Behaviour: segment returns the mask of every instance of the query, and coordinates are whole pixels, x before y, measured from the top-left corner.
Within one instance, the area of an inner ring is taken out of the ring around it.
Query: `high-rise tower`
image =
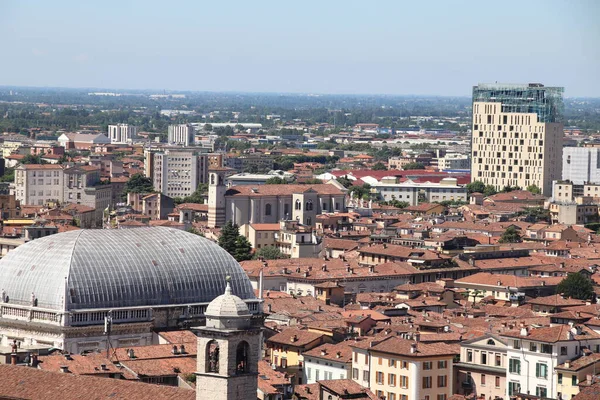
[[[561,179],[563,126],[562,122],[563,106],[563,87],[545,87],[541,84],[480,84],[473,88],[472,155],[471,179],[495,186],[498,191],[507,186],[518,186],[524,189],[532,185],[539,187],[543,194],[550,196],[552,191],[552,181]]]

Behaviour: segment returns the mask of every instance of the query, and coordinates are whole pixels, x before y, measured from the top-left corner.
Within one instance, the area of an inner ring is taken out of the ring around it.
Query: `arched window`
[[[265,215],[270,216],[271,214],[272,208],[271,204],[266,204],[265,207]]]
[[[490,338],[487,342],[487,345],[490,345],[495,346],[495,341],[491,339]]]
[[[301,202],[298,198],[295,203],[295,210],[301,210]]]
[[[236,374],[241,374],[249,372],[249,345],[246,341],[242,341],[237,345],[236,354]]]
[[[211,341],[207,343],[206,349],[205,360],[205,372],[210,373],[219,373],[219,345],[215,340],[211,340]]]
[[[313,210],[313,204],[312,200],[310,200],[306,202],[306,211],[310,211]]]

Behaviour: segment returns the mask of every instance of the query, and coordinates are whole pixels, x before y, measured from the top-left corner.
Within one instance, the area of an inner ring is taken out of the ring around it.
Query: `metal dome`
[[[256,299],[249,279],[237,261],[218,245],[202,237],[179,230],[161,227],[116,230],[79,230],[49,236],[29,242],[9,252],[0,262],[0,287],[8,298],[9,303],[27,305],[32,305],[35,299],[38,307],[65,311],[82,309],[132,307],[200,303],[208,303],[224,292],[226,284],[224,277],[229,275],[234,293],[242,299]]]

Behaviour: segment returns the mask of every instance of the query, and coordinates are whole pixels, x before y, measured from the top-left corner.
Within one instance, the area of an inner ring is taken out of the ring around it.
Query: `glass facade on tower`
[[[564,106],[563,99],[564,88],[560,87],[546,87],[540,83],[518,84],[499,84],[480,84],[473,87],[473,103],[480,102],[494,102],[501,103],[501,112],[506,113],[536,113],[538,116],[538,122],[562,122]]]

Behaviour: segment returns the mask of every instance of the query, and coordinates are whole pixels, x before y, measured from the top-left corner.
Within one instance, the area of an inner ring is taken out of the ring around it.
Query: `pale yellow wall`
[[[371,350],[370,365],[370,388],[376,395],[380,392],[389,399],[391,394],[395,394],[396,400],[425,399],[428,395],[430,400],[437,400],[437,394],[444,394],[448,397],[452,396],[453,375],[452,368],[453,356],[448,356],[411,358],[407,356],[391,355],[384,353],[379,353]],[[423,377],[431,375],[432,381],[432,388],[423,388]],[[438,387],[438,376],[446,376],[446,387]],[[432,368],[429,370],[423,370],[423,362],[430,361]],[[389,374],[395,374],[395,385],[389,385]],[[437,363],[442,360],[446,360],[446,368],[439,369]],[[383,383],[378,383],[377,378],[378,372],[383,372]],[[406,377],[407,381],[405,387],[402,386],[402,377]],[[390,365],[390,360],[395,360],[394,364]]]
[[[499,190],[508,185],[525,188],[530,185],[535,185],[542,189],[543,194],[550,196],[552,191],[552,181],[560,179],[562,172],[562,139],[563,135],[562,124],[537,122],[537,113],[501,113],[501,103],[474,102],[473,107],[472,152],[472,167],[471,172],[472,180],[478,180],[494,186]],[[508,118],[504,125],[504,116]],[[488,116],[492,117],[488,124]],[[538,158],[541,153],[543,158]]]

